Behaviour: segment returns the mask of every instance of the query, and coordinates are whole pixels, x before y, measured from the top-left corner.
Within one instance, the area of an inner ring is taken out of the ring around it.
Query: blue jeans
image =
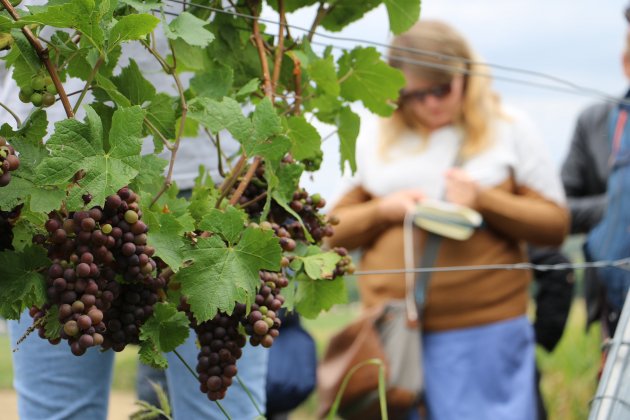
[[[81,357],[72,355],[67,344],[63,342],[55,346],[40,338],[35,331],[27,337],[13,354],[14,387],[18,395],[18,411],[21,420],[53,420],[106,419],[114,357],[113,350],[102,352],[95,348],[90,349]],[[188,420],[205,419],[226,419],[216,404],[199,391],[199,383],[172,352],[167,355],[169,367],[166,371],[170,398],[175,418]],[[237,364],[240,378],[249,389],[261,410],[265,407],[265,390],[268,350],[263,348],[247,346]],[[225,398],[219,402],[233,419],[254,419],[258,413],[244,390],[235,379]],[[19,321],[9,321],[9,331],[12,348],[33,321],[26,311]],[[176,350],[194,370],[196,364],[197,348],[192,330],[188,340]]]

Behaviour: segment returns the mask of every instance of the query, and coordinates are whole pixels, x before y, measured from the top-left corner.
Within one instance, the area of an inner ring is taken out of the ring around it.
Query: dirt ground
[[[135,407],[134,403],[135,399],[135,395],[131,392],[117,391],[113,391],[110,395],[108,420],[127,420],[130,414],[135,411]],[[0,405],[2,412],[0,417],[4,420],[19,420],[17,409],[16,395],[14,391],[4,389],[6,390],[0,390]]]

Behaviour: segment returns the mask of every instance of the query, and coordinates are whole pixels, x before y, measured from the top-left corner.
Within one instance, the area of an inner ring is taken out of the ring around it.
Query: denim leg
[[[199,389],[199,383],[192,375],[174,353],[167,353],[167,357],[169,365],[166,372],[171,401],[175,420],[206,419],[225,419],[225,417],[214,402],[210,401]],[[268,350],[261,347],[253,347],[248,344],[243,350],[243,355],[237,362],[238,376],[251,392],[263,414],[265,409],[266,401],[265,391],[268,355]],[[228,388],[226,396],[220,403],[228,414],[234,419],[245,420],[256,418],[259,414],[243,389],[235,378],[233,384]],[[191,368],[195,369],[198,351],[195,334],[191,333],[187,341],[176,350],[184,358]]]
[[[91,348],[81,357],[73,356],[67,343],[63,341],[57,345],[52,345],[33,332],[18,347],[18,351],[12,352],[14,377],[13,384],[18,396],[18,412],[21,420],[78,420],[82,419],[99,420],[107,418],[107,413],[114,355],[112,351],[101,352],[95,348]],[[25,311],[19,321],[9,321],[9,333],[12,350],[17,341],[32,323],[31,317]]]

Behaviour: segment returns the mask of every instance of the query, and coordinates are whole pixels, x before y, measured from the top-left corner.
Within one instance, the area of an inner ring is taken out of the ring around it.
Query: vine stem
[[[299,116],[301,113],[300,109],[302,101],[302,86],[301,88],[302,80],[301,61],[295,56],[293,57],[294,67],[293,74],[294,78],[295,92],[294,105],[293,110],[294,114]]]
[[[246,385],[237,374],[236,378],[239,384],[243,389],[246,393],[249,398],[260,416],[264,416],[264,413],[262,412],[255,399]]]
[[[315,34],[316,29],[324,18],[330,11],[334,5],[331,5],[329,9],[325,7],[325,2],[321,1],[319,5],[317,12],[308,34],[307,39],[310,43],[311,42]]]
[[[221,202],[228,194],[233,185],[235,184],[244,167],[247,160],[245,155],[243,154],[239,159],[231,174],[229,178],[225,179],[220,188],[220,195],[218,199],[215,207],[219,208]]]
[[[143,122],[148,126],[151,131],[158,135],[164,145],[169,151],[172,150],[172,145],[168,139],[163,135],[147,117],[144,117]]]
[[[48,49],[44,48],[37,38],[28,27],[24,26],[21,30],[31,45],[35,50],[38,56],[45,66],[56,88],[61,100],[68,118],[74,118],[74,113],[57,72],[56,68],[50,59]],[[0,0],[2,5],[8,12],[15,21],[19,21],[19,16],[9,1],[10,0]]]
[[[72,110],[75,115],[79,107],[85,97],[87,93],[90,88],[92,82],[96,76],[97,72],[100,67],[104,62],[104,57],[101,53],[88,77],[79,97],[76,102]]]
[[[278,80],[279,80],[282,61],[282,57],[284,53],[284,29],[286,25],[286,18],[285,13],[284,0],[278,0],[278,11],[280,18],[280,23],[278,26],[278,42],[275,54],[273,73],[272,80],[272,87],[274,93],[277,88]]]
[[[274,89],[272,85],[272,79],[270,78],[269,67],[264,44],[261,34],[257,15],[253,7],[252,9],[252,13],[255,17],[252,24],[254,41],[257,49],[263,74],[263,88],[266,97],[267,97],[273,102]],[[233,205],[237,203],[251,180],[262,160],[259,156],[256,156],[250,166],[245,176],[230,199],[230,204]],[[247,159],[243,153],[241,160]]]
[[[252,24],[254,41],[256,46],[261,64],[263,76],[263,88],[265,95],[271,99],[273,98],[273,91],[272,80],[270,76],[268,61],[266,55],[264,44],[261,34],[260,29],[258,18],[255,10],[252,10],[252,14],[256,16]],[[1,0],[4,1],[9,1],[7,0]]]
[[[185,90],[181,81],[176,71],[177,62],[174,48],[172,42],[169,42],[169,46],[173,59],[173,65],[170,67],[157,51],[151,48],[149,50],[163,66],[166,65],[168,70],[167,73],[172,75],[174,80],[180,97],[182,112],[180,119],[180,126],[174,142],[171,149],[171,157],[169,162],[169,166],[166,178],[160,190],[153,199],[150,205],[151,208],[166,190],[172,185],[172,177],[174,165],[181,140],[185,130],[185,125],[188,109],[187,102],[185,96]]]
[[[20,119],[8,106],[1,102],[0,103],[0,107],[4,108],[16,121],[17,125],[17,128],[20,128],[22,124]]]
[[[256,156],[251,164],[248,169],[244,177],[241,181],[235,192],[230,199],[230,204],[235,205],[241,197],[247,186],[253,177],[258,167],[262,160],[260,156]]]

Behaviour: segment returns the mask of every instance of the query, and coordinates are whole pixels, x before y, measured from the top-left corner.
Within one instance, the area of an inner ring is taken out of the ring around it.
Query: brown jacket
[[[525,242],[543,245],[560,245],[568,231],[569,215],[566,209],[544,198],[530,189],[516,187],[512,180],[507,180],[500,186],[482,191],[474,207],[483,215],[485,228],[479,230],[467,241],[444,239],[441,243],[435,267],[518,263],[528,261],[523,246]],[[434,273],[431,278],[423,323],[425,330],[434,331],[475,326],[512,318],[526,313],[530,272],[522,270],[479,270],[442,273]],[[341,219],[330,242],[331,246],[343,246],[350,249],[362,247],[361,270],[399,269],[404,267],[403,230],[402,224],[386,224],[378,211],[379,199],[373,197],[361,187],[356,187],[341,199],[330,212]],[[359,286],[363,304],[368,307],[382,304],[389,300],[404,298],[405,289],[404,274],[379,274],[359,276]]]

